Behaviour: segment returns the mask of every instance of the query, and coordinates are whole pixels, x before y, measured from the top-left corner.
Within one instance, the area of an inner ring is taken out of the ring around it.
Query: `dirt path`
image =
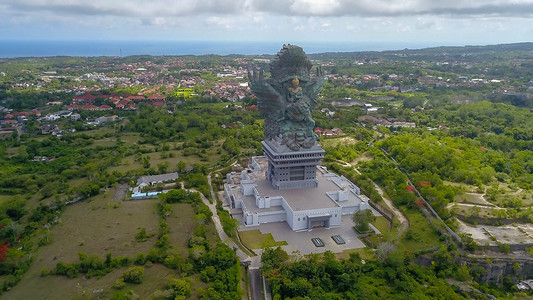
[[[400,223],[397,234],[395,238],[397,240],[403,235],[408,228],[409,226],[409,222],[406,216],[399,210],[394,206],[391,200],[385,194],[381,188],[376,183],[372,182],[375,188],[383,199],[384,201],[387,205],[393,212]],[[357,172],[360,172],[357,170],[356,168]]]
[[[123,201],[127,194],[127,190],[129,186],[128,184],[119,184],[115,189],[115,193],[113,197],[113,201]]]
[[[447,209],[451,209],[452,208],[455,206],[459,207],[460,206],[472,207],[487,208],[499,210],[505,209],[507,208],[502,208],[497,206],[491,205],[480,204],[468,203],[462,202],[458,203],[450,202],[446,207]]]
[[[372,181],[374,187],[380,195],[388,207],[394,214],[400,223],[397,234],[395,238],[397,240],[402,236],[409,227],[409,223],[408,219],[401,211],[396,208],[392,202],[380,187],[376,183]],[[350,163],[342,162],[345,166],[352,167],[357,173],[361,175],[361,173],[356,166],[357,163]]]

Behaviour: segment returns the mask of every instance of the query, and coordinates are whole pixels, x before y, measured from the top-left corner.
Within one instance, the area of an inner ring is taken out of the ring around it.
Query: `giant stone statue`
[[[265,142],[272,143],[277,146],[285,145],[292,150],[308,149],[316,145],[317,141],[313,131],[315,123],[311,116],[317,102],[317,95],[323,84],[323,72],[321,68],[317,68],[316,76],[311,76],[312,64],[301,47],[289,44],[284,46],[270,63],[270,77],[264,78],[263,70],[254,70],[249,72],[251,89],[258,98],[258,107],[265,119],[264,126],[264,136]]]

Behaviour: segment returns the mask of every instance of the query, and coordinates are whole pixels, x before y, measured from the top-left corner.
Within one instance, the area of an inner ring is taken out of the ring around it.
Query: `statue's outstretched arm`
[[[308,82],[304,88],[305,90],[305,94],[309,97],[310,101],[309,105],[312,111],[316,105],[317,101],[317,95],[320,91],[324,83],[324,73],[320,65],[317,68],[316,78],[314,78]]]
[[[248,76],[250,81],[251,89],[254,93],[258,99],[258,107],[261,113],[268,115],[274,113],[282,112],[284,109],[283,105],[282,96],[276,88],[276,84],[269,78],[265,80],[264,75],[262,68],[258,70],[248,70]]]

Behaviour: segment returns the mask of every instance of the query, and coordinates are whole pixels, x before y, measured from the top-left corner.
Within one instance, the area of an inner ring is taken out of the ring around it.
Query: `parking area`
[[[352,227],[353,223],[349,216],[342,216],[342,226],[328,229],[323,227],[318,227],[314,228],[310,231],[304,231],[294,232],[286,222],[281,222],[262,224],[258,227],[249,227],[243,228],[241,225],[241,230],[252,230],[259,229],[264,234],[271,233],[275,241],[285,241],[289,244],[281,247],[289,254],[296,251],[301,254],[322,253],[329,250],[334,253],[338,253],[346,250],[366,247],[360,240],[356,232]],[[314,238],[320,238],[325,246],[316,247],[312,240]],[[344,242],[344,244],[335,242],[332,236],[339,236]]]

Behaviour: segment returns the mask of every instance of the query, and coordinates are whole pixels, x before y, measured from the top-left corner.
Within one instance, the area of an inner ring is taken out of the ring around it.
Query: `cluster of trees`
[[[203,299],[237,299],[241,298],[242,291],[240,289],[240,268],[238,260],[233,249],[222,243],[218,243],[216,247],[210,251],[204,253],[195,260],[195,268],[200,272],[202,280],[208,283],[208,286],[202,295]]]
[[[421,193],[445,219],[451,215],[444,207],[454,199],[455,195],[462,192],[456,187],[445,184],[445,181],[460,182],[475,186],[492,194],[490,188],[494,183],[501,182],[513,183],[525,190],[531,189],[533,180],[533,148],[532,139],[525,134],[533,128],[530,112],[504,105],[484,102],[460,106],[458,111],[463,113],[456,114],[452,111],[418,113],[422,114],[434,114],[437,120],[444,115],[450,118],[465,118],[455,120],[450,124],[450,130],[438,130],[430,132],[417,130],[404,130],[377,142],[371,152],[374,160],[359,163],[362,172],[385,189],[398,205],[412,205],[417,196],[407,190],[407,178],[403,173],[408,173],[413,184],[426,180],[432,185],[425,185],[419,189]],[[474,137],[455,132],[461,126],[467,129],[470,124],[479,123],[481,133]],[[386,157],[379,149],[383,150],[398,163],[401,170],[397,169],[396,164]],[[494,132],[495,126],[503,126],[504,130]],[[510,140],[515,143],[502,142]],[[503,121],[499,121],[499,115]],[[511,206],[517,206],[512,202]],[[521,139],[517,140],[518,135]]]
[[[179,202],[192,204],[194,209],[196,225],[193,232],[193,236],[189,238],[187,245],[189,249],[189,256],[185,262],[181,258],[175,259],[180,255],[176,253],[166,257],[162,263],[166,266],[191,275],[195,273],[200,273],[200,279],[208,284],[207,288],[201,292],[201,296],[205,299],[235,299],[239,298],[242,292],[239,287],[240,277],[240,269],[238,261],[234,251],[225,244],[219,243],[213,246],[209,241],[206,235],[207,230],[206,226],[210,223],[212,214],[210,210],[206,205],[202,203],[199,192],[189,193],[181,189],[169,191],[168,193],[161,195],[162,202],[160,211],[162,216],[167,215],[172,208],[169,204]],[[185,296],[188,292],[187,288],[183,286],[186,282],[176,282],[171,279],[174,292]]]
[[[61,262],[57,263],[55,269],[49,271],[44,269],[40,271],[42,276],[51,275],[63,275],[72,278],[78,277],[80,273],[85,275],[86,278],[96,277],[99,278],[107,274],[117,268],[128,266],[132,264],[132,260],[127,257],[112,257],[111,253],[107,254],[105,259],[102,259],[96,255],[87,255],[86,253],[78,252],[79,262],[73,263],[65,263]]]
[[[455,265],[446,250],[438,255],[444,255],[446,259],[434,259],[436,265],[430,268],[422,267],[413,262],[413,257],[405,253],[397,251],[392,253],[382,261],[376,260],[363,260],[356,254],[351,254],[349,259],[336,259],[334,253],[314,254],[306,258],[291,257],[279,247],[275,249],[269,248],[264,251],[261,258],[263,265],[261,271],[268,278],[273,294],[273,299],[380,299],[467,299],[471,295],[463,295],[446,283],[445,278],[454,277],[458,280],[465,281],[471,278],[468,269]]]

